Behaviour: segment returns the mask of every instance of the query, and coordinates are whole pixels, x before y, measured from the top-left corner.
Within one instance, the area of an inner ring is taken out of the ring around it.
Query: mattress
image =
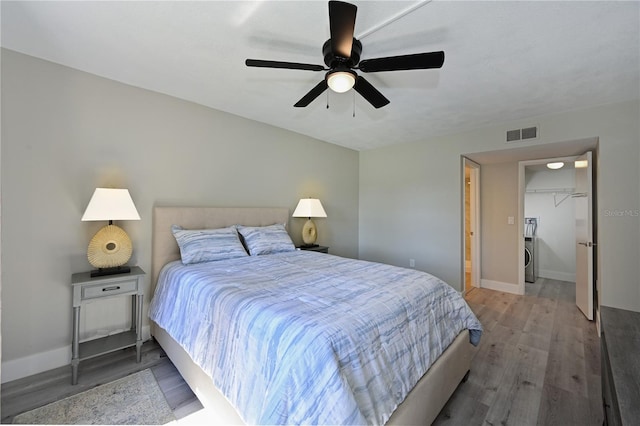
[[[452,288],[434,276],[419,271],[305,251],[295,251],[271,255],[248,257],[186,266],[178,261],[168,264],[162,271],[150,309],[150,318],[169,333],[207,374],[236,409],[247,424],[384,424],[424,373],[462,330],[469,329],[472,343],[477,344],[482,328],[462,297]]]

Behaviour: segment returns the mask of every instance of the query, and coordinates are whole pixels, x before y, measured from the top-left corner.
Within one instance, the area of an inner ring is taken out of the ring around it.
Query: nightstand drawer
[[[103,297],[107,297],[113,295],[119,295],[119,294],[136,292],[137,288],[137,280],[125,281],[92,286],[82,286],[82,300],[87,299]]]

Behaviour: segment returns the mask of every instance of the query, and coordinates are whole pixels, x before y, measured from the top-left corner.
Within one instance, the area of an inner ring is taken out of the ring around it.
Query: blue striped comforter
[[[383,424],[430,366],[462,330],[470,328],[472,343],[477,344],[482,327],[461,296],[451,287],[435,277],[419,271],[306,251],[247,257],[185,266],[179,261],[168,264],[162,271],[149,314],[150,318],[169,333],[212,378],[214,383],[236,408],[244,421],[250,424]]]

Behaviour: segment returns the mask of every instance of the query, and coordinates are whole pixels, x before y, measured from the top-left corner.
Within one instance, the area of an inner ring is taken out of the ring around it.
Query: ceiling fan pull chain
[[[329,109],[329,91],[327,91],[327,102],[326,109]]]
[[[353,118],[355,118],[355,90],[352,90],[353,94]]]

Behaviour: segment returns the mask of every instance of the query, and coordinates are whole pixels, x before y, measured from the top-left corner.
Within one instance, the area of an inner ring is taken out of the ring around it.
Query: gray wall
[[[518,250],[514,250],[512,242],[522,237],[522,231],[516,224],[508,224],[508,216],[517,219],[518,209],[518,189],[517,185],[518,169],[518,163],[505,163],[481,165],[481,182],[480,195],[481,213],[481,282],[486,281],[497,283],[498,287],[505,284],[518,284],[518,261],[520,254]]]
[[[461,289],[462,226],[461,155],[501,150],[508,147],[504,142],[505,130],[529,126],[533,123],[540,125],[540,140],[521,144],[529,146],[593,138],[599,138],[597,187],[598,195],[598,233],[600,302],[605,305],[640,311],[640,261],[640,192],[638,188],[640,180],[640,114],[639,101],[628,102],[524,120],[458,134],[434,138],[422,142],[360,152],[360,218],[359,223],[360,257],[405,266],[410,258],[416,259],[416,267],[433,273],[448,281],[454,288]],[[518,283],[517,263],[506,257],[506,271],[485,262],[487,257],[494,258],[502,253],[518,253],[518,243],[522,233],[516,226],[506,226],[506,217],[500,217],[504,226],[496,227],[491,234],[482,233],[482,277],[498,278],[508,283]],[[486,211],[485,196],[502,206],[512,206],[497,212],[503,216],[508,211],[517,217],[518,176],[516,162],[511,166],[502,166],[512,171],[507,180],[502,179],[500,187],[486,187],[484,180],[484,170],[481,171],[481,222],[485,222],[490,211]]]
[[[7,50],[2,50],[2,352],[3,380],[12,378],[10,370],[46,369],[69,363],[71,335],[71,273],[92,269],[86,259],[86,247],[93,234],[105,223],[79,221],[96,186],[127,187],[143,220],[119,223],[131,236],[135,253],[130,263],[137,264],[150,274],[152,214],[153,205],[278,206],[294,209],[300,197],[320,197],[329,218],[316,220],[320,244],[331,246],[332,253],[350,257],[358,256],[358,152],[153,92],[139,89]],[[89,337],[97,329],[110,329],[110,320],[128,312],[124,301],[113,301],[117,306],[92,304],[83,317],[83,337]],[[290,219],[290,234],[299,242],[303,219]],[[115,325],[125,327],[124,318]]]

